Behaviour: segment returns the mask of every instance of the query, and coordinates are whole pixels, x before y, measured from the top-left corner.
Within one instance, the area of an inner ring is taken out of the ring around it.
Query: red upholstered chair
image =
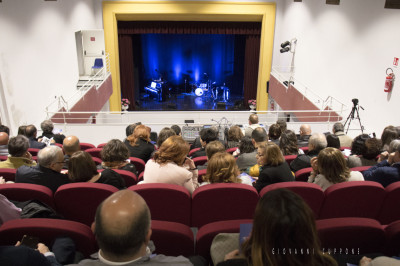
[[[319,213],[325,197],[324,193],[319,185],[311,183],[303,182],[283,182],[269,185],[263,188],[260,192],[260,197],[264,196],[268,192],[276,189],[285,188],[290,190],[301,196],[313,211],[315,218],[318,218]]]
[[[102,163],[102,159],[96,157],[92,157],[92,158],[96,165],[100,165]]]
[[[102,144],[98,144],[97,147],[98,148],[102,148],[108,143],[100,143]]]
[[[194,254],[194,240],[193,233],[189,226],[182,224],[173,222],[152,220],[151,225],[152,233],[151,240],[153,241],[156,248],[156,253],[165,255],[170,256],[177,256],[182,255],[186,257],[190,256]]]
[[[0,176],[4,176],[2,177],[6,180],[4,181],[10,181],[15,182],[15,178],[16,172],[17,169],[7,168],[0,168]]]
[[[119,173],[124,180],[125,182],[126,187],[129,187],[133,185],[136,185],[138,181],[137,180],[137,176],[133,173],[129,171],[125,170],[117,169],[112,169],[116,172]]]
[[[176,222],[190,226],[191,204],[191,197],[189,191],[185,188],[179,185],[159,183],[152,183],[150,184],[141,184],[129,187],[128,189],[136,192],[143,197],[150,209],[152,219],[165,221]]]
[[[240,224],[246,224],[254,222],[252,219],[240,219],[238,220],[221,221],[207,224],[200,228],[196,235],[196,240],[195,251],[196,255],[201,255],[210,262],[210,250],[211,244],[215,236],[220,233],[240,233]],[[239,247],[239,241],[238,244]]]
[[[55,208],[53,193],[49,188],[41,185],[32,184],[24,183],[10,183],[8,184],[0,185],[0,194],[2,194],[10,200],[19,201],[38,200],[43,203],[44,203],[53,208]]]
[[[336,184],[329,187],[325,190],[325,200],[320,211],[319,219],[335,218],[342,217],[360,217],[376,219],[378,215],[385,196],[385,190],[380,183],[369,181],[351,181]]]
[[[88,143],[80,143],[80,149],[84,151],[88,149],[95,148],[96,148],[95,145]]]
[[[142,159],[134,157],[129,157],[130,162],[133,164],[134,164],[138,174],[142,173],[144,171],[146,163]]]
[[[192,156],[193,153],[201,149],[199,148],[195,148],[191,150],[190,150],[188,155],[191,156]]]
[[[1,155],[0,157],[0,161],[6,161],[8,157],[7,155]]]
[[[351,147],[340,147],[340,150],[343,151],[346,149],[349,150],[351,150]]]
[[[356,218],[352,217],[350,218],[336,218],[320,220],[316,221],[317,230],[321,243],[321,247],[325,249],[325,253],[328,249],[332,250],[336,248],[337,253],[341,249],[344,254],[347,248],[350,255],[353,249],[355,254],[376,253],[381,251],[385,241],[385,234],[380,223],[374,219],[364,218]]]
[[[40,151],[40,149],[32,148],[28,148],[28,152],[33,156],[37,156],[39,151]]]
[[[388,256],[397,256],[400,252],[400,221],[396,221],[386,226],[384,226],[384,229],[386,237],[386,241],[383,253]]]
[[[290,164],[293,160],[297,158],[297,155],[285,155],[284,157],[286,162],[290,165]]]
[[[63,149],[63,145],[58,143],[53,143],[52,145],[58,146],[59,147]]]
[[[215,184],[208,184],[196,189],[192,195],[192,227],[201,227],[209,223],[220,221],[243,219],[252,219],[259,197],[255,188],[249,185],[233,183],[219,183]]]
[[[196,166],[203,165],[208,161],[208,160],[207,156],[199,156],[201,157],[197,157],[193,158],[193,161]]]
[[[225,150],[227,151],[225,152],[232,154],[239,148],[237,147],[233,147]]]
[[[138,182],[143,181],[144,173],[145,172],[141,172],[138,177]]]
[[[378,217],[378,221],[382,224],[386,225],[398,220],[400,220],[400,213],[398,209],[400,205],[400,182],[394,182],[386,187],[385,190],[386,191],[385,198],[381,206],[380,212]]]
[[[307,154],[309,150],[309,147],[307,146],[305,147],[300,147],[301,151],[302,149],[304,153]]]
[[[85,152],[89,153],[92,157],[96,157],[101,159],[101,157],[100,153],[102,149],[100,148],[88,148],[90,149],[86,149]]]
[[[115,187],[110,185],[104,184],[84,182],[77,183],[73,183],[60,186],[54,195],[55,202],[57,211],[67,219],[83,223],[90,226],[94,220],[96,209],[101,202],[113,193],[119,190]]]
[[[198,171],[198,182],[201,183],[203,182],[203,176],[206,174],[207,170],[208,169],[202,169]]]
[[[309,168],[305,168],[298,170],[295,174],[295,180],[298,181],[302,181],[307,182],[309,176],[312,170],[312,167],[307,167]]]
[[[354,167],[349,170],[353,171],[357,171],[362,172],[370,168],[372,166],[362,166],[358,167]]]
[[[89,227],[83,224],[67,220],[36,218],[31,219],[21,219],[9,221],[3,224],[0,228],[0,245],[15,245],[16,242],[21,240],[24,235],[28,235],[38,237],[40,242],[45,244],[50,248],[55,238],[61,236],[67,236],[73,239],[76,245],[77,250],[83,253],[86,258],[97,251],[97,247],[94,235]]]

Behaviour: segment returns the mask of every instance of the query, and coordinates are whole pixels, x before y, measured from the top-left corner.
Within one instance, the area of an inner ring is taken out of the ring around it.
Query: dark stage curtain
[[[244,79],[244,105],[247,106],[248,99],[256,99],[257,91],[257,86],[260,42],[261,26],[261,22],[219,22],[163,21],[118,21],[119,46],[121,85],[121,92],[122,98],[127,98],[131,100],[131,105],[129,110],[134,110],[135,100],[135,85],[139,82],[134,78],[138,79],[138,74],[134,75],[134,62],[138,60],[134,58],[132,39],[132,35],[149,34],[227,34],[246,35],[245,48]]]

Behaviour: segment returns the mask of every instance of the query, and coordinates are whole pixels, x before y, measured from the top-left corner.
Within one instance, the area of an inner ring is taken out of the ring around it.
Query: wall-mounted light
[[[280,53],[290,52],[289,51],[294,54],[295,47],[297,43],[297,39],[295,38],[290,41],[283,42],[281,45]]]

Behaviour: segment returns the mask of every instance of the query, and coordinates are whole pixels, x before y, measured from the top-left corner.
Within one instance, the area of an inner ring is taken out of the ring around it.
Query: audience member
[[[381,184],[385,187],[394,182],[400,181],[400,141],[395,141],[393,148],[393,152],[389,155],[388,159],[383,161],[372,167],[368,169],[363,172],[364,179],[368,181],[373,181],[377,182]]]
[[[10,130],[8,126],[4,125],[0,125],[0,132],[4,132],[5,133],[9,136],[10,136]]]
[[[172,124],[171,129],[175,131],[176,135],[181,136],[181,128],[177,125],[173,125]]]
[[[22,166],[22,165],[31,166],[35,166],[36,162],[32,160],[32,156],[28,151],[29,145],[29,141],[25,136],[21,135],[17,135],[16,137],[12,137],[9,142],[8,146],[8,150],[9,156],[6,161],[0,162],[0,168],[11,168],[16,169]]]
[[[399,145],[396,143],[400,143],[400,139],[394,139],[396,140],[392,140],[389,146],[389,150],[388,151],[384,151],[380,154],[378,159],[377,161],[378,163],[384,160],[386,160],[388,159],[390,154],[394,152],[394,146],[395,146]]]
[[[327,134],[326,137],[327,143],[327,147],[331,147],[333,148],[340,149],[342,147],[340,141],[339,137],[337,135],[331,134]],[[349,147],[351,146],[347,146],[345,147]]]
[[[135,130],[136,126],[141,125],[141,122],[136,122],[138,123],[131,124],[126,127],[126,137],[128,137],[133,134],[134,130]]]
[[[125,144],[121,141],[117,139],[112,139],[104,146],[100,153],[101,154],[102,164],[97,167],[100,169],[117,169],[129,171],[135,174],[137,174],[136,168],[134,164],[130,163],[129,158],[129,151]]]
[[[369,258],[364,256],[360,261],[359,264],[359,266],[399,266],[400,264],[400,263],[399,259],[382,256],[377,257],[373,259]]]
[[[186,157],[189,151],[189,147],[188,143],[184,141],[182,137],[178,136],[172,136],[165,140],[159,149],[154,155],[154,159],[148,161],[145,166],[143,183],[163,183],[176,184],[184,187],[188,189],[191,194],[198,186],[198,170],[193,162],[190,158]]]
[[[252,135],[253,130],[261,126],[257,123],[259,123],[258,116],[257,114],[251,114],[249,117],[249,125],[245,130],[244,135],[249,137],[253,136]]]
[[[303,150],[299,149],[297,143],[297,138],[295,133],[291,130],[285,130],[281,135],[279,143],[279,146],[284,156],[289,155],[293,155],[304,154]]]
[[[219,152],[225,152],[225,147],[220,141],[216,140],[217,141],[213,141],[208,144],[207,145],[205,150],[208,161],[204,164],[203,165],[199,165],[198,168],[199,170],[206,169],[207,169],[208,163],[208,162],[214,154],[218,153]]]
[[[0,194],[0,226],[4,223],[10,220],[20,219],[22,210],[19,208],[18,208],[4,196],[5,195]]]
[[[45,137],[49,139],[53,139],[55,143],[62,144],[65,137],[63,134],[59,133],[55,134],[53,133],[54,127],[54,125],[52,121],[50,120],[46,120],[41,123],[42,134],[43,135],[38,138],[42,138]]]
[[[380,153],[381,142],[382,141],[375,138],[368,138],[364,143],[363,147],[361,150],[361,154],[359,155],[352,155],[347,158],[347,164],[350,168],[362,166],[372,166],[377,164],[377,157]]]
[[[150,142],[150,132],[149,128],[144,125],[137,125],[133,133],[129,136],[127,138],[124,142],[125,144],[128,148],[130,152],[130,157],[134,157],[139,158],[145,161],[146,162],[150,159],[152,154],[155,149],[154,145]]]
[[[300,196],[286,189],[277,189],[266,193],[259,201],[256,208],[254,216],[252,231],[241,247],[241,254],[237,249],[225,256],[225,261],[218,264],[218,266],[226,266],[235,265],[239,266],[262,265],[319,265],[332,266],[337,265],[336,261],[326,253],[322,252],[314,218],[313,212]]]
[[[38,142],[36,138],[37,134],[37,130],[35,126],[33,125],[28,125],[25,130],[26,136],[29,140],[30,146],[30,148],[41,149],[42,149],[47,146],[45,145],[47,144],[40,142]]]
[[[63,148],[65,155],[64,154],[64,159],[65,163],[63,167],[64,169],[68,169],[68,162],[73,153],[80,151],[80,142],[78,138],[78,137],[71,135],[69,136],[67,136],[63,141]]]
[[[154,251],[154,246],[150,241],[152,232],[151,227],[151,217],[149,209],[143,198],[138,194],[130,190],[122,190],[111,195],[99,205],[92,228],[94,232],[98,245],[100,249],[97,254],[92,255],[92,258],[80,261],[78,265],[86,266],[125,265],[193,265],[188,259],[181,256],[177,257],[173,257],[161,255],[154,255],[150,254]]]
[[[272,124],[269,128],[268,136],[270,141],[278,145],[279,145],[279,139],[281,136],[281,129],[279,125],[277,124]]]
[[[327,147],[327,143],[325,135],[320,133],[314,133],[309,139],[309,141],[308,146],[309,150],[307,154],[300,154],[291,162],[290,167],[294,173],[299,170],[305,168],[311,167],[311,158],[318,156],[319,152],[325,148]]]
[[[158,148],[161,147],[162,143],[171,136],[175,135],[179,135],[171,128],[165,127],[159,132],[159,135],[157,141],[157,146]]]
[[[351,155],[360,155],[362,154],[364,149],[365,149],[365,141],[371,137],[367,134],[361,134],[354,138],[354,139],[351,146]]]
[[[268,141],[268,136],[265,129],[261,127],[255,128],[252,132],[251,136],[253,144],[257,149],[258,145],[261,145]]]
[[[203,128],[200,132],[200,140],[201,146],[200,150],[199,150],[195,152],[191,155],[191,158],[194,158],[202,156],[206,156],[205,147],[206,149],[207,144],[218,139],[218,133],[215,129],[211,128]]]
[[[389,147],[391,141],[398,138],[399,137],[396,127],[395,127],[391,125],[386,127],[385,128],[382,133],[381,137],[382,145],[382,151],[388,151]]]
[[[282,119],[278,119],[276,123],[277,124],[280,126],[281,130],[282,133],[286,131],[287,129],[287,125],[286,121]]]
[[[19,126],[18,131],[18,135],[22,135],[26,136],[26,127],[28,126],[24,125],[20,125],[22,126]]]
[[[15,180],[16,183],[29,183],[41,185],[45,186],[51,189],[54,193],[58,188],[60,186],[64,184],[70,183],[67,175],[60,173],[64,164],[64,156],[61,148],[57,146],[50,146],[46,147],[39,151],[38,156],[38,165],[33,167],[24,165],[17,169]]]
[[[338,136],[340,143],[340,147],[351,147],[353,140],[352,138],[344,133],[344,127],[342,123],[338,122],[334,124],[332,131],[334,135]]]
[[[309,138],[311,137],[311,129],[310,125],[306,124],[302,124],[300,128],[300,134],[298,137],[298,146],[301,147],[307,147],[308,145]]]
[[[249,137],[243,137],[239,145],[240,154],[237,158],[236,162],[238,167],[241,172],[247,172],[248,174],[248,169],[256,164],[257,164],[257,159],[256,157],[257,151],[254,146],[251,138]]]
[[[324,149],[319,152],[318,157],[311,158],[311,165],[313,169],[308,179],[308,182],[317,184],[325,191],[329,187],[334,184],[340,183],[348,181],[364,181],[363,175],[357,171],[352,171],[347,167],[346,162],[344,156],[339,149],[329,147]]]
[[[8,150],[9,135],[8,134],[4,132],[0,132],[0,156],[8,156],[9,153]]]
[[[253,185],[249,177],[240,176],[240,171],[237,165],[234,157],[230,153],[224,152],[217,152],[211,157],[207,166],[207,172],[203,179],[205,181],[201,185],[217,183],[241,183],[249,185]]]
[[[230,127],[228,131],[227,141],[226,145],[226,149],[237,147],[239,146],[240,141],[243,137],[244,136],[240,127],[235,125],[235,126]]]
[[[18,241],[17,245],[13,246],[0,246],[0,265],[7,265],[20,266],[24,265],[35,266],[61,266],[61,264],[57,262],[54,253],[50,252],[48,247],[42,243],[38,243],[37,249],[30,248],[26,246],[22,245]]]
[[[80,182],[101,183],[111,185],[119,189],[123,189],[126,187],[123,178],[116,172],[108,168],[101,172],[97,171],[96,165],[92,158],[90,154],[84,151],[78,151],[73,154],[70,158],[68,168],[68,175],[71,182]]]
[[[269,142],[258,146],[257,157],[257,161],[260,166],[260,171],[258,179],[253,185],[259,193],[265,186],[275,183],[281,182],[294,181],[294,177],[278,146],[274,143]]]

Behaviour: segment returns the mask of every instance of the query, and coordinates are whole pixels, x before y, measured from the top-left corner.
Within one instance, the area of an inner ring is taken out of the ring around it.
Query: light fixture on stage
[[[292,57],[290,71],[290,76],[289,81],[285,81],[287,82],[286,86],[289,87],[294,84],[294,64],[295,52],[297,44],[297,40],[298,39],[294,38],[289,41],[286,41],[281,44],[281,45],[280,53],[285,53],[290,51],[292,53]]]
[[[293,46],[294,48],[297,42],[297,39],[295,38],[290,41],[283,42],[281,45],[280,53],[284,53],[290,51],[293,53],[292,48]]]

